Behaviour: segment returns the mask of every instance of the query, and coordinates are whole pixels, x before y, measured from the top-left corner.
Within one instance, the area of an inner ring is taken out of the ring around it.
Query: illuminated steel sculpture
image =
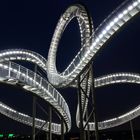
[[[93,79],[92,75],[88,70],[92,64],[92,61],[95,56],[104,45],[115,33],[118,30],[126,23],[136,15],[140,12],[140,0],[128,0],[123,3],[115,10],[100,24],[98,28],[94,31],[92,19],[91,18],[84,7],[84,6],[78,4],[70,6],[66,11],[61,17],[57,25],[53,36],[48,55],[48,59],[46,59],[38,53],[32,51],[21,49],[13,49],[5,50],[0,52],[0,81],[6,83],[15,85],[20,83],[23,88],[30,91],[38,96],[47,102],[53,107],[57,110],[60,115],[64,120],[64,132],[70,131],[71,127],[71,117],[68,105],[64,99],[61,95],[55,88],[70,87],[77,87],[78,81],[78,77],[83,78],[81,85],[83,91],[79,99],[81,99],[81,103],[78,102],[76,117],[77,126],[80,126],[81,121],[79,113],[80,109],[80,104],[83,111],[82,114],[83,122],[82,122],[84,126],[87,122],[84,120],[88,105],[88,99],[90,96],[90,89],[93,81],[95,88],[112,84],[123,83],[133,83],[140,84],[140,75],[132,73],[120,73],[112,74],[108,75]],[[61,73],[58,72],[56,66],[56,54],[59,41],[65,29],[68,24],[73,18],[77,18],[79,26],[81,35],[81,46],[82,46],[80,50],[65,70]],[[105,129],[117,126],[127,122],[135,118],[140,115],[140,105],[132,110],[120,116],[110,119],[98,122],[98,129]],[[0,102],[0,112],[5,115],[17,121],[24,123],[24,124],[32,126],[32,117],[17,111]],[[15,63],[11,62],[13,60],[22,60],[31,62],[40,67],[47,75],[49,82],[38,74],[22,66]],[[51,123],[51,129],[52,133],[61,134],[61,124]],[[91,131],[95,130],[95,122],[88,122],[88,125],[83,128]],[[35,127],[40,128],[45,121],[37,118],[35,120]],[[49,121],[43,128],[43,130],[48,131],[49,127]],[[88,78],[87,75],[88,71],[89,72]],[[86,92],[86,95],[83,93]]]

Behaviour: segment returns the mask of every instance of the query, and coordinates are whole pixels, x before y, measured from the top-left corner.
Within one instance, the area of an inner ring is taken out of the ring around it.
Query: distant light
[[[8,138],[12,138],[14,135],[15,134],[8,134]]]
[[[0,138],[3,138],[5,136],[2,134],[0,134]]]

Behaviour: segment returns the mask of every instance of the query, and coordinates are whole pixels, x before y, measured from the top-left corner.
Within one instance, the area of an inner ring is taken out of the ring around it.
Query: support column
[[[50,133],[46,132],[46,140],[49,140],[49,134]]]
[[[133,125],[131,119],[130,121],[130,126],[131,130],[132,140],[135,140],[134,135]]]
[[[90,140],[90,135],[89,126],[89,122],[87,125],[87,140]],[[88,119],[88,108],[86,114],[86,119]]]
[[[96,111],[96,99],[95,94],[94,81],[93,72],[92,63],[91,65],[91,75],[92,79],[91,90],[92,98],[93,106],[94,112],[93,110],[93,115],[95,126],[95,140],[99,140],[98,127],[98,123]]]
[[[32,127],[32,140],[35,140],[35,135],[36,137],[35,130],[35,124],[36,110],[36,98],[33,94],[33,98],[32,111],[33,118]],[[37,65],[35,65],[34,69],[35,75],[37,72]],[[35,78],[35,77],[34,76],[34,78]]]
[[[36,98],[33,94],[33,98],[32,111],[33,116],[32,129],[32,140],[35,140],[35,123],[36,109]]]
[[[78,94],[79,108],[80,122],[80,127],[79,125],[80,129],[80,140],[85,140],[84,128],[83,123],[83,111],[82,106],[81,95],[80,82],[80,75],[77,80],[78,86]]]
[[[62,117],[61,120],[61,140],[64,140],[64,122]]]
[[[52,140],[52,134],[51,130],[52,118],[52,107],[50,105],[49,110],[49,140]]]

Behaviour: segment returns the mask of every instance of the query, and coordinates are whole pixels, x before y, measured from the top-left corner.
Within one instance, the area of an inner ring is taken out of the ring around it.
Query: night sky
[[[46,1],[40,1],[34,2],[26,1],[8,1],[0,4],[1,5],[0,22],[0,50],[7,49],[18,48],[22,48],[31,50],[39,53],[47,58],[49,48],[52,36],[56,25],[59,18],[66,8],[72,4],[81,3],[85,5],[88,9],[93,19],[94,27],[95,28],[118,6],[124,1],[122,0],[109,0],[105,1],[101,0],[82,0],[78,1],[74,0],[60,0],[62,1],[54,0]],[[139,63],[140,57],[139,52],[140,54],[139,36],[140,30],[139,26],[140,22],[140,16],[136,16],[120,30],[106,43],[104,48],[100,51],[93,62],[94,72],[95,77],[115,72],[133,72],[140,73],[140,67]],[[140,89],[139,85],[131,84],[120,84],[116,85],[107,86],[96,90],[97,102],[97,111],[99,120],[106,119],[119,115],[126,112],[139,105],[140,101],[140,97],[139,93]],[[60,72],[62,72],[70,62],[77,53],[80,48],[80,36],[77,21],[73,20],[68,26],[64,33],[59,45],[59,48],[57,54],[57,67]],[[32,101],[32,96],[19,88],[5,85],[6,84],[0,84],[0,100],[10,106],[18,110],[31,115]],[[31,128],[23,125],[5,117],[6,116],[0,115],[0,132],[4,132],[25,133],[23,134],[31,133]],[[68,88],[68,89],[59,90],[62,94],[66,100],[69,106],[71,112],[73,124],[73,130],[71,131],[76,131],[75,124],[75,115],[77,100],[76,90]],[[140,129],[140,124],[139,118],[134,120],[134,129]],[[129,129],[128,124],[115,128],[115,130],[124,129]],[[37,108],[37,113],[39,117],[44,118],[45,115]],[[38,102],[47,109],[47,105],[38,98]],[[31,64],[27,63],[28,64],[17,62],[20,64],[31,67]]]

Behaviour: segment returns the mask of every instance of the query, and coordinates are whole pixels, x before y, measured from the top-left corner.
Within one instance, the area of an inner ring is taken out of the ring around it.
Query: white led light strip
[[[121,72],[122,73],[117,73],[111,74],[104,76],[103,76],[96,78],[95,79],[94,83],[96,88],[113,84],[125,83],[140,84],[140,74],[133,73],[129,73]],[[120,116],[119,116],[109,119],[99,122],[98,123],[98,127],[100,130],[105,129],[106,129],[118,126],[123,124],[139,116],[140,114],[140,105],[137,106],[137,107],[126,113]],[[86,126],[86,130],[88,127],[90,131],[91,131],[95,130],[95,126],[94,122],[89,122],[87,128]],[[79,128],[79,116],[77,116],[78,120],[77,118],[77,124]],[[85,122],[84,123],[85,125]]]
[[[4,50],[0,51],[0,62],[12,60],[19,60],[28,61],[33,63],[36,64],[45,71],[47,71],[47,66],[46,68],[47,62],[47,61],[44,57],[37,53],[29,50],[23,49],[7,49],[9,50]]]
[[[86,42],[82,47],[75,57],[65,70],[61,73],[58,72],[56,68],[56,55],[58,44],[63,32],[70,20],[66,21],[63,17],[69,13],[69,17],[73,12],[73,11],[68,9],[61,17],[58,23],[55,31],[54,34],[50,48],[48,56],[48,77],[50,82],[54,85],[58,87],[68,86],[71,82],[75,80],[80,73],[87,65],[92,59],[95,55],[104,45],[110,38],[110,37],[114,35],[117,30],[119,29],[137,14],[140,12],[140,4],[139,0],[135,0],[131,1],[132,0],[124,2],[119,8],[118,8],[106,19],[104,21],[97,29],[90,38],[84,38],[87,36],[81,35],[82,37],[81,41],[82,40],[86,40]],[[88,18],[83,18],[83,23],[84,25],[84,22],[86,27],[88,22]],[[90,45],[89,49],[85,46],[89,46]],[[76,13],[74,16],[77,17]],[[81,25],[79,25],[81,30]]]
[[[29,116],[29,115],[19,112],[18,111],[13,109],[5,104],[1,102],[0,103],[0,113],[14,120],[29,126],[32,126],[32,117]],[[45,122],[45,120],[40,119],[36,118],[35,121],[35,127],[39,129],[44,125],[44,128],[43,126],[42,130],[47,131],[49,131],[49,122]],[[60,135],[61,133],[61,125],[56,123],[52,123],[51,126],[51,131],[52,133]],[[45,125],[43,124],[46,123]]]
[[[99,87],[106,86],[111,84],[126,83],[131,83],[140,84],[140,75],[135,73],[114,73],[116,74],[111,74],[97,78],[95,78],[95,87]],[[100,130],[110,128],[115,127],[119,125],[123,124],[139,116],[140,116],[140,107],[139,105],[130,111],[124,114],[110,119],[104,120],[100,122],[98,122],[98,126]],[[31,116],[19,112],[0,102],[0,113],[7,116],[8,117],[15,120],[27,125],[32,126],[32,117],[29,117]],[[60,124],[52,123],[52,133],[59,134],[61,134],[61,126]],[[41,127],[45,122],[44,120],[36,118],[36,128],[41,128]],[[90,131],[93,131],[95,129],[94,124],[94,122],[89,122],[89,127]],[[43,128],[43,130],[48,131],[48,122]]]
[[[38,96],[53,106],[60,114],[63,118],[65,122],[64,132],[66,132],[70,130],[71,126],[71,117],[70,113],[69,108],[66,102],[59,92],[48,83],[47,81],[37,74],[26,68],[15,63],[9,61],[5,61],[0,63],[0,81],[6,83],[13,84],[13,85],[17,83],[21,84],[21,88],[22,87],[26,90],[30,91]],[[19,115],[23,117],[27,117],[20,113]],[[14,111],[8,108],[7,109],[12,112]],[[55,124],[58,126],[60,126],[60,124]],[[60,132],[56,132],[59,133],[60,135]],[[54,125],[54,123],[51,124]],[[12,113],[11,116],[12,118]]]

